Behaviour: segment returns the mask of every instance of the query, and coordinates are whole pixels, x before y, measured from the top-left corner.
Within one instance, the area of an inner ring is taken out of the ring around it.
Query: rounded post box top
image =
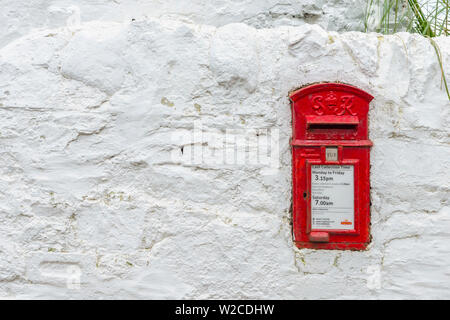
[[[292,101],[295,102],[304,96],[314,93],[324,91],[342,91],[352,93],[357,96],[364,100],[368,103],[373,99],[373,96],[362,90],[356,87],[350,85],[338,83],[322,83],[318,84],[315,84],[305,87],[299,89],[291,93],[289,96]]]

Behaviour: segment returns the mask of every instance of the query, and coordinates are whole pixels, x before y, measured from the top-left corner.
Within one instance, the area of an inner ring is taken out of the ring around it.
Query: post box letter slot
[[[347,129],[356,130],[359,123],[359,120],[357,116],[334,116],[306,116],[306,121],[307,129],[311,130],[318,129]]]

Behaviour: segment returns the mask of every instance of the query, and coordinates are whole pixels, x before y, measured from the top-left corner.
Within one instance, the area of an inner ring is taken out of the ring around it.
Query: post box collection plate
[[[291,141],[293,161],[293,233],[295,244],[300,248],[358,250],[364,250],[370,241],[370,148],[373,144],[368,138],[368,116],[369,104],[373,97],[360,89],[349,85],[333,83],[323,83],[302,88],[290,94],[292,109],[293,136]]]
[[[313,165],[311,168],[311,218],[312,222],[311,229],[345,230],[350,230],[354,228],[354,167],[350,165]]]

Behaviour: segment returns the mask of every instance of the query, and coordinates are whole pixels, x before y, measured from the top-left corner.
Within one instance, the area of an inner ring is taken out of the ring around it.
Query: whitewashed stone
[[[245,24],[217,21],[217,28],[173,16],[160,19],[146,18],[127,23],[83,20],[71,30],[65,27],[24,32],[0,48],[0,295],[5,298],[279,298],[283,299],[324,298],[450,298],[447,278],[450,256],[447,249],[450,183],[449,102],[440,85],[440,71],[435,53],[428,40],[417,35],[401,34],[387,37],[374,34],[328,32],[317,26],[306,25],[256,29]],[[339,81],[360,87],[375,97],[370,107],[370,137],[373,141],[371,181],[372,215],[372,242],[365,252],[296,250],[291,238],[291,119],[288,95],[291,90],[317,81]],[[272,138],[275,161],[250,161],[251,156],[263,159],[266,149],[251,145],[235,155],[231,138],[242,141]],[[450,63],[450,40],[443,37],[437,39],[446,66]],[[321,7],[310,2],[303,10],[319,15]],[[67,282],[68,275],[79,269],[80,282]],[[284,13],[278,6],[273,14]]]

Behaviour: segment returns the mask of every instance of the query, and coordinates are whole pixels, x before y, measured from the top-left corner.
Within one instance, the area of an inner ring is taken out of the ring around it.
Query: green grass
[[[432,38],[439,36],[448,36],[450,32],[448,24],[450,9],[450,0],[425,0],[421,1],[413,0],[368,0],[364,21],[364,28],[365,32],[376,32],[384,34],[391,34],[402,31],[420,34],[429,39],[432,46],[434,47],[441,70],[442,81],[449,100],[450,100],[450,94],[444,72],[444,68],[440,50],[437,44]]]

